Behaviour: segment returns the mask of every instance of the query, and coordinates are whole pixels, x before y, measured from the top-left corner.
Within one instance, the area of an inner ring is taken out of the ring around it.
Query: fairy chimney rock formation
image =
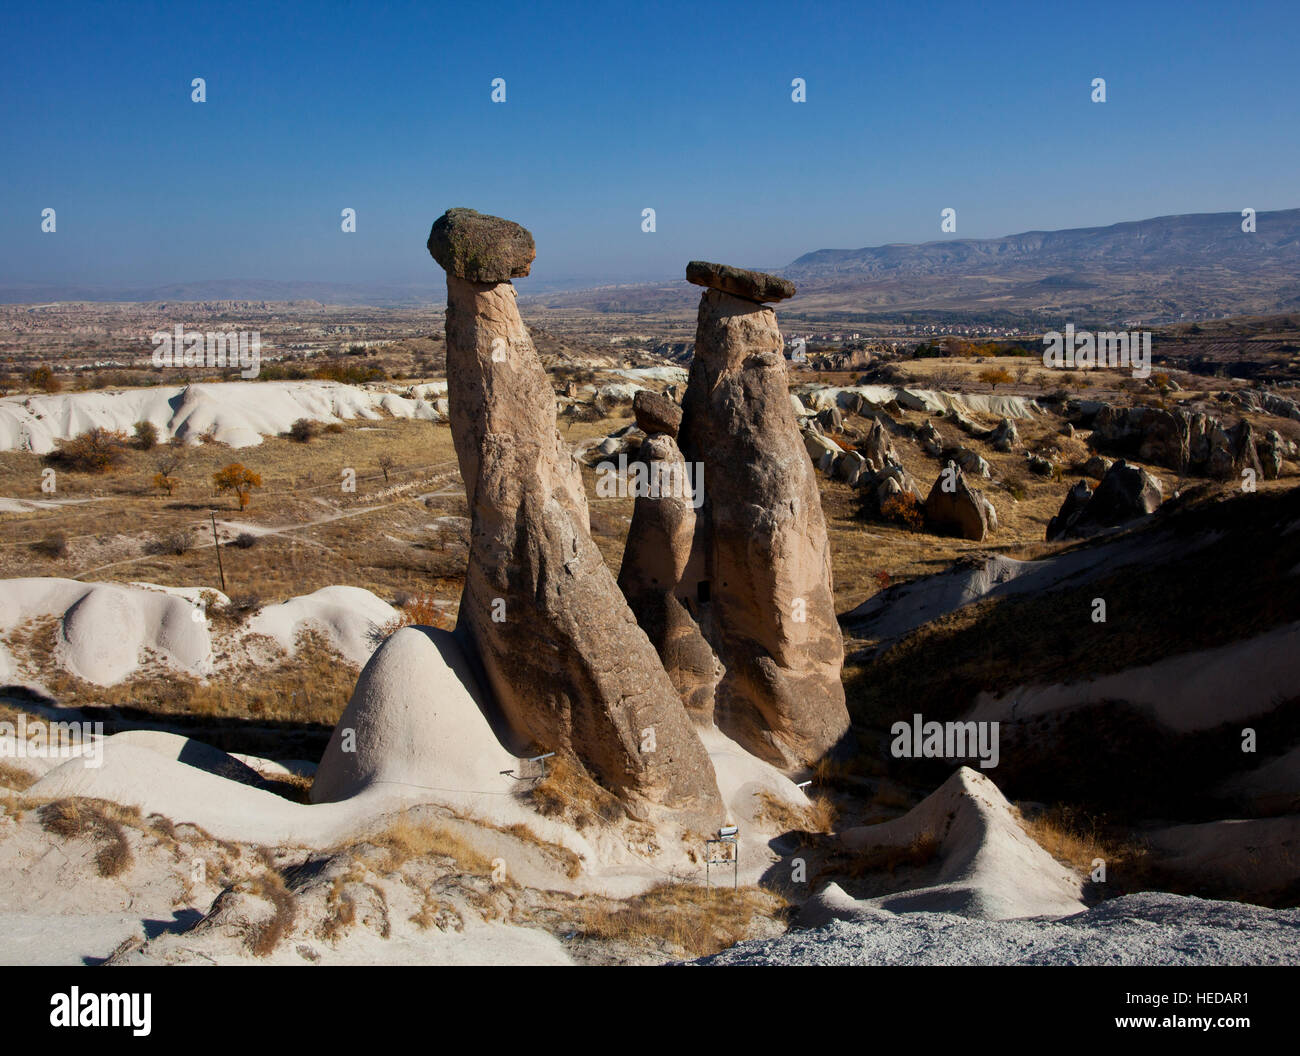
[[[711,763],[652,644],[637,623],[592,538],[580,469],[558,434],[552,390],[518,310],[510,276],[526,274],[534,256],[532,236],[518,224],[466,210],[451,210],[435,223],[427,245],[447,273],[447,365],[451,427],[471,514],[471,542],[457,633],[471,648],[512,735],[547,750],[570,751],[600,782],[632,804],[657,804],[716,820],[722,808]]]
[[[774,311],[758,302],[793,295],[793,285],[777,277],[714,265],[691,265],[690,281],[709,286],[700,299],[695,351],[683,404],[684,415],[679,441],[686,460],[703,462],[704,502],[697,515],[697,544],[705,558],[696,599],[705,610],[701,624],[726,670],[714,696],[718,726],[756,755],[788,769],[814,764],[844,736],[850,724],[841,679],[843,645],[834,606],[829,545],[815,475],[790,401],[782,341]]]
[[[640,624],[658,652],[668,674],[693,720],[706,725],[713,720],[714,690],[722,672],[721,665],[697,623],[696,591],[702,562],[696,543],[698,486],[675,441],[682,414],[680,407],[665,397],[642,389],[633,399],[637,425],[648,434],[638,453],[644,465],[617,583]]]

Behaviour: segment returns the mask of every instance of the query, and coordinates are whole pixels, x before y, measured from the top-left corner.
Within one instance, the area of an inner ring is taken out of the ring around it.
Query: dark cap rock
[[[534,240],[529,231],[517,223],[464,208],[449,209],[434,222],[426,247],[434,259],[447,273],[472,282],[497,283],[528,275],[536,254]]]
[[[780,301],[793,297],[797,289],[791,281],[773,275],[710,262],[694,261],[687,264],[686,277],[689,282],[760,303]]]
[[[649,435],[659,433],[676,438],[682,419],[682,409],[675,403],[664,395],[642,389],[634,394],[633,407],[637,427]]]

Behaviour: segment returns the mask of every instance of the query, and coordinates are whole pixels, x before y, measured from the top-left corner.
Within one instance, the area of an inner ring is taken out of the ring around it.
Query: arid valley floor
[[[788,453],[813,465],[830,545],[850,735],[817,765],[785,769],[746,753],[715,728],[700,734],[717,774],[738,863],[706,864],[716,833],[638,817],[566,755],[507,751],[442,700],[453,674],[412,627],[455,628],[471,545],[471,512],[449,423],[444,308],[235,303],[0,305],[0,843],[0,961],[11,964],[190,963],[989,963],[1300,963],[1300,389],[1300,317],[1272,315],[1157,328],[1153,374],[1045,369],[1038,334],[1005,338],[856,330],[805,314],[782,331],[807,335],[807,362],[786,364],[802,446]],[[683,400],[696,324],[690,296],[664,308],[582,305],[521,291],[519,307],[554,394],[559,436],[578,453],[594,543],[613,575],[623,561],[635,500],[602,487],[602,465],[638,457],[633,397],[642,388]],[[384,641],[420,674],[406,687],[434,756],[353,796],[313,803],[312,778],[373,654]],[[192,330],[260,330],[264,346],[261,374],[150,365],[148,335],[182,318]],[[999,757],[900,758],[893,727],[914,720],[998,723]],[[24,751],[22,724],[72,720],[103,724],[100,765]],[[958,464],[971,509],[949,517],[928,500],[949,463]],[[1049,539],[1049,527],[1081,480],[1082,521]],[[256,475],[245,497],[213,480],[234,462]]]

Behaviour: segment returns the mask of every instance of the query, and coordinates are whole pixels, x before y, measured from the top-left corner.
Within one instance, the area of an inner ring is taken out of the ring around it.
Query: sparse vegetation
[[[70,798],[52,801],[39,808],[38,814],[42,827],[48,832],[66,839],[85,837],[98,844],[94,859],[99,875],[106,877],[117,876],[129,869],[134,861],[123,823],[124,818],[137,822],[140,811],[103,800],[93,799]]]
[[[52,559],[58,559],[66,557],[68,553],[68,541],[65,533],[55,530],[50,532],[40,540],[32,544],[32,549],[42,556]]]
[[[136,422],[133,430],[136,444],[141,450],[152,450],[158,443],[158,429],[153,423],[146,420]]]
[[[291,931],[297,914],[296,898],[286,887],[283,878],[276,870],[268,870],[244,883],[244,889],[249,893],[270,902],[273,908],[272,917],[249,930],[245,938],[246,946],[255,957],[267,957]]]
[[[292,440],[299,443],[306,443],[316,438],[319,431],[319,426],[315,421],[305,418],[299,418],[293,422],[286,435]]]
[[[912,492],[903,491],[889,497],[881,504],[880,511],[883,519],[904,527],[913,532],[923,532],[925,523],[924,512],[920,502]]]
[[[250,500],[252,488],[262,487],[262,476],[239,463],[232,463],[213,475],[213,484],[219,492],[234,491],[241,511],[247,508]]]
[[[996,391],[997,384],[1010,384],[1013,379],[1012,375],[1004,368],[998,367],[980,371],[978,375],[979,379],[990,386],[991,391]]]
[[[747,937],[755,920],[779,915],[786,904],[779,896],[768,890],[750,887],[735,889],[720,887],[712,890],[684,884],[665,884],[620,903],[591,896],[577,903],[580,926],[586,937],[620,941],[638,945],[666,944],[670,949],[691,956],[706,956],[731,946]]]
[[[31,369],[25,376],[25,381],[30,387],[38,389],[46,393],[53,394],[60,392],[63,387],[62,381],[47,364]]]
[[[579,764],[564,755],[558,755],[546,761],[548,765],[546,776],[536,781],[528,791],[527,798],[542,815],[562,818],[581,830],[595,823],[611,824],[625,817],[624,805],[616,796],[596,783]]]
[[[91,474],[101,474],[116,468],[122,463],[127,437],[123,432],[94,427],[71,439],[56,441],[56,451],[47,457],[48,461],[73,471]]]

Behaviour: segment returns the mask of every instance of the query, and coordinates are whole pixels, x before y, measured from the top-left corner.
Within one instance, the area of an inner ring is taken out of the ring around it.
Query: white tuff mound
[[[283,433],[300,418],[329,423],[358,417],[375,420],[386,416],[443,420],[433,391],[411,398],[391,392],[326,381],[255,382],[247,381],[152,387],[148,388],[0,398],[0,450],[20,450],[43,454],[54,450],[56,440],[72,438],[95,426],[129,433],[137,421],[149,421],[157,428],[162,441],[177,437],[196,444],[205,432],[232,448],[260,445],[263,436]]]
[[[882,824],[845,830],[840,839],[847,848],[865,851],[875,847],[907,847],[926,835],[938,839],[938,873],[926,886],[855,903],[859,906],[897,912],[941,912],[992,920],[1042,916],[1059,917],[1083,911],[1080,880],[1026,835],[1010,805],[990,779],[967,767],[961,767],[935,792],[902,817]]]
[[[336,585],[319,589],[311,594],[292,598],[285,602],[266,606],[248,620],[248,633],[266,635],[275,639],[289,654],[294,651],[298,635],[303,629],[313,628],[323,633],[333,648],[346,659],[359,666],[365,664],[375,650],[377,631],[398,617],[397,610],[365,588]]]
[[[502,771],[517,771],[518,759],[498,741],[485,714],[481,696],[464,655],[451,632],[422,627],[406,627],[389,638],[364,667],[348,705],[334,731],[318,769],[310,798],[317,804],[347,799],[373,786],[494,796],[510,794],[518,782]]]
[[[244,656],[239,643],[252,636],[267,636],[292,655],[299,633],[307,629],[318,630],[344,659],[360,667],[376,648],[376,632],[399,616],[396,609],[365,589],[334,585],[263,609],[242,625],[224,633],[213,627],[202,604],[205,593],[223,605],[230,600],[220,592],[193,588],[177,588],[146,584],[89,583],[54,577],[0,580],[0,637],[32,618],[54,616],[60,619],[54,659],[75,676],[99,686],[117,685],[133,676],[152,657],[172,669],[199,678],[213,673],[218,653],[230,658]],[[0,672],[9,677],[22,670],[17,658],[10,658],[0,643]]]
[[[70,672],[83,680],[102,686],[116,685],[136,672],[144,655],[151,652],[173,668],[198,676],[212,672],[213,652],[206,620],[194,618],[199,591],[168,590],[146,586],[90,583],[58,578],[29,578],[0,581],[0,634],[5,634],[32,617],[56,615],[62,617],[54,657]]]

